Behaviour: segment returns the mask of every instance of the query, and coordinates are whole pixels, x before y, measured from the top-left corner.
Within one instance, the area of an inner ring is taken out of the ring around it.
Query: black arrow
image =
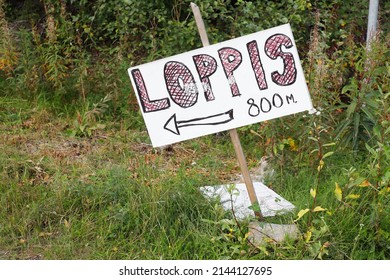
[[[191,126],[210,125],[214,125],[223,124],[229,122],[234,119],[233,114],[233,109],[230,109],[230,110],[226,112],[205,117],[203,117],[187,120],[177,121],[176,116],[176,114],[173,114],[168,120],[163,127],[167,130],[177,135],[181,135],[180,134],[179,128]]]

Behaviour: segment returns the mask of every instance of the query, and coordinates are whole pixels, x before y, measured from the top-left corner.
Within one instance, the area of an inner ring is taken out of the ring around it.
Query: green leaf
[[[251,206],[247,207],[255,212],[257,212],[261,213],[261,209],[259,204],[258,202],[254,204],[252,204]]]
[[[373,114],[371,112],[367,107],[363,107],[365,108],[362,108],[362,110],[370,121],[374,123],[376,119],[375,118]]]
[[[379,106],[377,105],[379,105],[377,101],[372,97],[371,98],[367,97],[368,98],[364,98],[364,101],[369,108],[370,107],[376,109],[378,109]],[[365,107],[366,109],[367,107],[367,106]]]
[[[390,127],[389,127],[385,130],[384,134],[386,135],[390,133]]]
[[[360,196],[360,194],[350,194],[346,196],[346,199],[358,199]]]
[[[343,134],[344,132],[352,122],[352,119],[350,118],[346,118],[344,121],[340,122],[340,124],[337,128],[335,132],[336,134],[336,139],[340,138]]]
[[[326,152],[328,153],[324,154],[322,158],[324,159],[334,154],[334,152],[333,151],[329,151],[331,152]]]
[[[323,147],[333,146],[337,144],[334,142],[329,143],[323,144]]]
[[[352,79],[352,83],[347,85],[343,87],[342,92],[344,94],[348,93],[348,91],[352,92],[356,92],[357,90],[357,85],[355,81],[353,80]]]
[[[315,149],[311,151],[310,154],[315,153],[313,152],[318,152],[319,150],[320,149]]]
[[[274,155],[277,155],[278,154],[278,150],[276,145],[273,146],[273,151]]]
[[[381,138],[381,127],[378,125],[377,125],[373,127],[373,132],[375,136],[379,139]]]
[[[357,105],[357,101],[355,98],[350,104],[347,109],[347,116],[348,118],[352,116],[351,115],[355,112]]]
[[[359,132],[360,120],[360,114],[358,113],[357,112],[354,116],[354,132],[353,143],[353,147],[356,147],[357,145],[358,136]]]
[[[366,148],[372,155],[376,155],[378,153],[366,143],[365,144]]]

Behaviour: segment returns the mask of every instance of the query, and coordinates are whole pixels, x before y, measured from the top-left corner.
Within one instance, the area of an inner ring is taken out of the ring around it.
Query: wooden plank
[[[240,167],[252,206],[254,206],[254,212],[255,216],[259,219],[263,219],[257,198],[247,164],[240,140],[236,129],[229,130],[230,135]],[[199,35],[200,35],[203,46],[207,46],[210,45],[206,29],[201,14],[199,7],[194,3],[191,2],[191,6],[195,19],[198,29]]]
[[[191,6],[195,19],[201,39],[203,46],[207,46],[210,45],[207,33],[201,13],[199,8],[195,3],[191,2]]]
[[[230,130],[229,131],[230,135],[236,154],[240,167],[246,187],[252,206],[255,206],[254,212],[255,216],[259,218],[259,219],[263,219],[263,217],[260,210],[260,206],[258,202],[257,198],[247,164],[240,140],[236,129],[232,129]]]

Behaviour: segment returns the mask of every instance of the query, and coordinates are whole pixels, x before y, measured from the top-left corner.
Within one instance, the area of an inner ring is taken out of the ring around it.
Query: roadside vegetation
[[[245,1],[204,0],[199,3],[211,44],[290,22],[316,112],[299,114],[240,128],[239,133],[250,169],[255,173],[262,158],[269,162],[269,171],[264,183],[296,206],[295,212],[265,220],[280,223],[297,223],[301,234],[297,240],[254,246],[248,239],[248,225],[253,219],[237,221],[233,212],[223,210],[219,202],[206,199],[199,190],[201,186],[227,184],[237,180],[240,171],[228,134],[221,133],[175,144],[166,149],[152,148],[127,72],[131,66],[201,47],[189,0],[134,1],[0,0],[0,259],[338,259],[390,259],[390,102],[389,87],[390,69],[389,2],[380,2],[379,29],[370,51],[365,48],[368,1],[317,0]]]

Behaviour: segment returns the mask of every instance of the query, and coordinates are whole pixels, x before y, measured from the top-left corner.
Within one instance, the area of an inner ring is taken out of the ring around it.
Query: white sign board
[[[312,105],[297,51],[290,25],[284,25],[216,44],[138,66],[133,67],[128,70],[153,146],[157,147],[205,135],[235,128],[312,109]]]

